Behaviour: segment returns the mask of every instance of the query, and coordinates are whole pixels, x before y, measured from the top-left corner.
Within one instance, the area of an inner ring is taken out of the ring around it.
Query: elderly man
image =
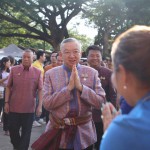
[[[116,93],[111,82],[111,76],[112,72],[111,70],[106,68],[102,66],[101,65],[102,58],[101,51],[102,51],[100,47],[96,45],[92,45],[88,47],[86,51],[87,53],[87,61],[90,66],[98,71],[99,75],[98,75],[101,81],[103,89],[104,89],[106,93],[106,97],[107,101],[111,102],[115,107],[116,105]],[[93,109],[93,118],[96,128],[97,133],[97,137],[98,141],[95,144],[95,146],[96,150],[100,150],[99,149],[100,142],[103,134],[103,125],[101,117],[101,110],[97,109]]]
[[[60,46],[61,53],[63,60],[64,64],[62,66],[56,67],[46,72],[45,77],[43,95],[43,102],[45,107],[50,113],[50,120],[47,126],[47,133],[49,132],[52,141],[48,141],[48,149],[63,149],[80,150],[84,149],[88,150],[92,150],[92,144],[96,142],[97,138],[96,137],[96,133],[94,124],[92,118],[92,107],[95,107],[100,110],[102,103],[106,102],[105,101],[105,93],[101,86],[100,81],[98,77],[98,72],[90,67],[85,66],[78,64],[81,57],[81,45],[76,39],[72,38],[67,39],[63,40]],[[33,148],[35,148],[37,143],[45,137],[46,132],[39,141],[34,144]],[[61,131],[54,135],[57,130]],[[44,144],[43,149],[47,146]],[[48,138],[46,136],[46,141]]]
[[[22,64],[11,68],[11,72],[9,77],[8,82],[6,89],[5,106],[5,112],[10,114],[9,115],[9,127],[11,142],[13,145],[14,149],[19,150],[28,150],[30,139],[33,120],[35,108],[35,98],[37,90],[38,90],[39,102],[36,112],[37,116],[41,115],[42,105],[42,83],[43,85],[42,75],[40,70],[32,66],[31,65],[33,61],[33,52],[29,50],[25,50],[23,54],[22,60]]]

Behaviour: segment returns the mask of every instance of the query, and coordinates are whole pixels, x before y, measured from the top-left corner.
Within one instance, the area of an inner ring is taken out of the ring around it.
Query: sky
[[[97,33],[97,30],[91,27],[89,27],[93,25],[86,26],[88,25],[84,25],[86,24],[86,20],[84,19],[80,19],[80,16],[76,16],[73,18],[72,19],[68,24],[68,26],[67,24],[68,29],[73,29],[73,31],[78,31],[80,35],[81,34],[86,35],[88,37],[92,39],[94,38]]]

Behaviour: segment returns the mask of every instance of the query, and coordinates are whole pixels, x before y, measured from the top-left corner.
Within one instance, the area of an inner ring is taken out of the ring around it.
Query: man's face
[[[61,49],[62,56],[64,64],[70,69],[72,69],[73,65],[78,64],[80,60],[81,56],[81,51],[79,45],[75,42],[67,42],[69,43],[64,43]]]
[[[112,70],[112,64],[111,60],[108,60],[107,65],[108,63],[108,68]]]
[[[57,65],[59,66],[63,64],[63,60],[61,56],[57,56]]]
[[[52,64],[57,62],[57,58],[56,60],[57,53],[52,53],[50,59]]]
[[[33,61],[33,53],[31,52],[24,52],[23,54],[22,61],[22,65],[25,67],[30,67]]]
[[[87,61],[91,67],[96,68],[100,66],[100,64],[101,60],[102,60],[100,51],[96,50],[90,50],[88,54]]]
[[[44,52],[43,56],[40,56],[41,62],[42,60],[43,64],[46,59],[46,56]]]

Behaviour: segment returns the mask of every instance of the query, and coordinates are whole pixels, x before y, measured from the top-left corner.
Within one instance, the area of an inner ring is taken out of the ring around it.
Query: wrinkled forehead
[[[24,53],[23,51],[23,57],[26,56],[34,57],[33,56],[33,52],[29,51],[25,51]]]

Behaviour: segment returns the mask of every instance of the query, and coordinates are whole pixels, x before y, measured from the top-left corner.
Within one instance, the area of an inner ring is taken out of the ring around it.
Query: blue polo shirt
[[[122,96],[120,98],[120,105],[121,113],[123,114],[127,114],[134,108],[130,106]]]

